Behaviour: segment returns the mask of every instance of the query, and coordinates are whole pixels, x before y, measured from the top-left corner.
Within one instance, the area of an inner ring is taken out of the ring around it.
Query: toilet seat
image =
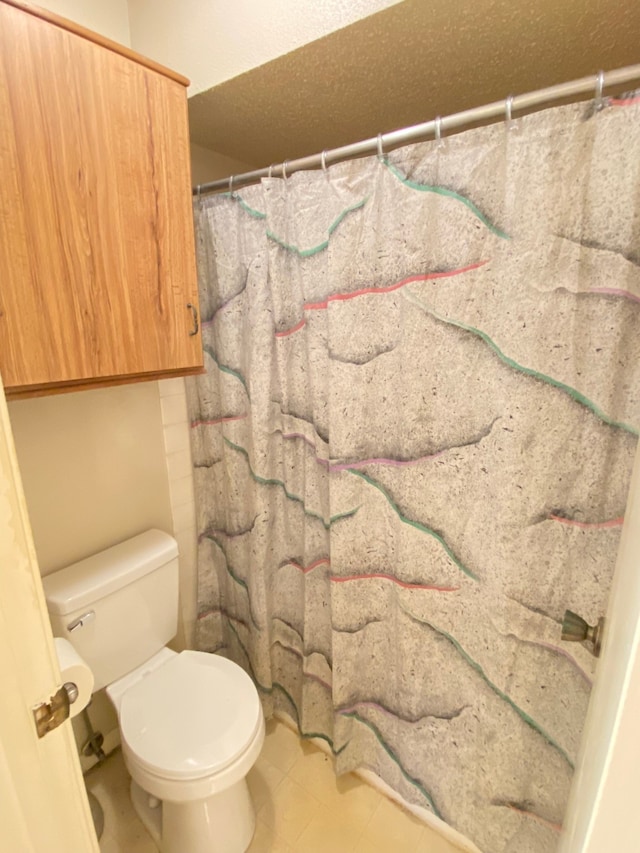
[[[119,706],[120,729],[126,750],[141,769],[154,777],[178,781],[196,780],[221,773],[240,758],[256,740],[264,724],[261,706],[255,686],[247,674],[237,665],[223,657],[201,652],[186,651],[174,656],[125,691]]]

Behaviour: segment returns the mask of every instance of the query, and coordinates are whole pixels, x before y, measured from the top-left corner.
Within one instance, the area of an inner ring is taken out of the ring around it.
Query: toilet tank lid
[[[61,615],[66,615],[87,606],[109,594],[118,590],[176,558],[178,554],[176,539],[161,531],[152,529],[71,565],[43,577],[43,586],[49,611]]]

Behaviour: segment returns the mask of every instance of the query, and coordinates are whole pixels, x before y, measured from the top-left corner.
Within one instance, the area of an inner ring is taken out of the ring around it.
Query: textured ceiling
[[[413,0],[405,1],[192,97],[189,103],[192,142],[260,167],[311,154],[495,100],[605,70],[640,63],[640,0]]]

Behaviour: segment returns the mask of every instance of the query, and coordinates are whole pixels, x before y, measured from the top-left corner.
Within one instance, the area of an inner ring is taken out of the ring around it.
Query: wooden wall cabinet
[[[200,332],[196,332],[198,305],[191,192],[186,92],[188,80],[76,25],[15,0],[0,0],[0,368],[8,398],[201,371],[203,360]]]

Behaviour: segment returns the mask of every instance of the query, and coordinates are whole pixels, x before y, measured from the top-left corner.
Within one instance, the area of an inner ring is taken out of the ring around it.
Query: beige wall
[[[43,575],[151,527],[158,527],[170,532],[172,526],[158,387],[157,381],[16,401],[8,406],[36,549]]]
[[[195,186],[232,175],[236,175],[253,170],[254,166],[231,158],[195,144],[191,144],[192,185]]]
[[[58,14],[119,43],[130,46],[129,20],[127,0],[38,0],[37,5]]]
[[[399,0],[318,0],[309,3],[298,0],[170,0],[128,0],[131,42],[134,49],[186,75],[191,81],[190,95],[200,92],[383,9],[396,4]]]

